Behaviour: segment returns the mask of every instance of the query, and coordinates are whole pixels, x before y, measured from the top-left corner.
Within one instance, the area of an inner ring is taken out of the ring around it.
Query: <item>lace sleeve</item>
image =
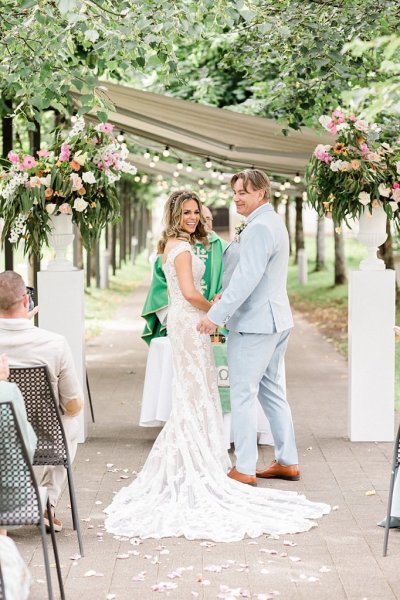
[[[176,257],[180,254],[187,251],[191,252],[192,248],[189,242],[183,241],[174,246],[169,252],[166,259],[166,262],[170,261],[173,263]]]

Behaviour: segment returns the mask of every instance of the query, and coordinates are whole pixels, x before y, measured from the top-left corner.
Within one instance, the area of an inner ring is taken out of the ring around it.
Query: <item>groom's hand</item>
[[[201,319],[197,325],[197,330],[201,333],[207,334],[211,334],[215,332],[217,325],[210,320],[206,315],[203,319]]]

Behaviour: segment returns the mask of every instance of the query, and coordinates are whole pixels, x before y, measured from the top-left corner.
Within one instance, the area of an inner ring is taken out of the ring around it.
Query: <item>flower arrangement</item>
[[[92,242],[97,239],[105,225],[119,218],[119,203],[114,183],[118,181],[123,173],[136,174],[136,168],[127,162],[128,150],[125,144],[120,144],[113,136],[113,125],[108,123],[86,124],[83,118],[71,117],[72,129],[64,139],[60,131],[51,150],[40,149],[36,156],[19,154],[13,151],[8,154],[8,160],[0,171],[0,216],[4,219],[3,238],[8,240],[17,246],[22,239],[25,243],[25,253],[32,252],[40,255],[42,246],[48,243],[48,235],[51,230],[50,216],[61,214],[69,214],[80,230],[85,247],[89,248]]]
[[[370,124],[354,115],[347,115],[339,109],[335,109],[330,116],[322,115],[319,120],[320,124],[337,139],[330,145],[319,144],[315,149],[306,171],[307,198],[320,216],[330,216],[338,227],[342,222],[348,223],[349,218],[357,219],[364,210],[371,212],[373,208],[382,206],[389,219],[395,220],[400,226],[400,139],[393,145],[378,140],[382,130],[377,124]]]

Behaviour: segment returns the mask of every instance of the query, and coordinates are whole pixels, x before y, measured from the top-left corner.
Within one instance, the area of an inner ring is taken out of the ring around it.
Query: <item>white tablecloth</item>
[[[168,419],[171,411],[172,393],[172,374],[173,374],[171,345],[168,337],[154,338],[150,345],[146,368],[141,411],[139,425],[145,427],[156,427],[163,426]],[[257,401],[257,430],[259,434],[258,444],[274,445],[269,423],[259,403]],[[228,448],[232,440],[231,423],[231,414],[227,412],[224,416],[224,430]]]

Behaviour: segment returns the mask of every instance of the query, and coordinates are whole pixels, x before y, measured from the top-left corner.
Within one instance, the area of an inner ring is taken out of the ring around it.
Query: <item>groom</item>
[[[227,476],[246,484],[256,485],[256,477],[298,480],[300,475],[291,411],[286,398],[283,363],[291,327],[293,323],[286,287],[289,248],[288,233],[282,221],[269,202],[271,187],[267,175],[260,170],[248,169],[234,175],[231,180],[237,212],[247,219],[246,225],[224,252],[224,266],[223,291],[221,299],[213,305],[205,317],[197,324],[200,332],[210,334],[219,326],[225,325],[229,331],[228,346],[228,359],[231,393],[232,419],[236,458],[236,465]],[[257,396],[270,423],[275,445],[275,460],[267,469],[256,472],[257,452],[255,401]]]

